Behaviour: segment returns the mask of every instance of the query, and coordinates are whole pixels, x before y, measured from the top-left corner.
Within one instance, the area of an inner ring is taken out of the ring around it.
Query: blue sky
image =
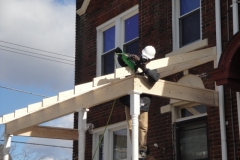
[[[4,86],[17,89],[48,96],[52,96],[56,95],[60,92],[74,88],[74,66],[40,59],[26,56],[1,50],[5,47],[9,47],[35,53],[48,55],[66,59],[68,58],[52,54],[29,49],[22,47],[1,42],[1,41],[10,42],[16,44],[62,54],[74,57],[75,43],[75,0],[20,0],[0,1],[0,45],[5,46],[0,48],[0,86]],[[0,115],[6,114],[25,107],[30,104],[42,101],[42,97],[0,88]],[[47,155],[46,159],[50,160],[53,159],[60,160],[71,156],[72,150],[56,148],[27,145],[18,145],[17,149],[14,151],[20,153],[22,149],[28,150],[34,153],[36,157],[32,158],[33,159],[41,155]],[[60,141],[44,139],[17,137],[13,137],[13,141],[24,141],[32,143],[40,143],[67,146],[72,146],[71,142]],[[47,124],[51,126],[72,127],[72,115],[48,123]]]

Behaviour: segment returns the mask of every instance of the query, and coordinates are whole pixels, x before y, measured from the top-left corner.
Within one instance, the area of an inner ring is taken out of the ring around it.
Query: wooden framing
[[[5,133],[11,134],[19,130],[43,123],[66,115],[72,113],[81,108],[90,108],[99,104],[109,101],[127,94],[132,91],[136,91],[142,93],[150,94],[163,97],[177,99],[204,104],[211,106],[218,106],[218,94],[216,91],[199,88],[183,85],[177,84],[177,83],[160,80],[153,85],[149,84],[148,80],[144,77],[138,77],[130,76],[126,78],[97,89],[67,100],[60,103],[55,104],[50,107],[45,108],[38,111],[34,112],[19,119],[6,123],[5,129]]]
[[[17,131],[12,134],[15,136],[28,136],[32,137],[49,138],[56,139],[73,140],[78,140],[78,130],[76,129],[74,129],[60,128],[54,127],[38,126],[34,126],[32,127],[26,128],[22,130]]]
[[[31,129],[32,135],[39,136],[36,132],[37,130],[46,131],[46,128],[36,127],[31,127],[63,116],[75,112],[79,109],[84,108],[90,108],[97,105],[117,98],[127,94],[133,91],[174,99],[182,100],[189,104],[196,103],[212,106],[218,106],[218,94],[216,91],[193,87],[185,85],[181,85],[176,83],[160,80],[153,85],[149,83],[146,77],[134,76],[129,76],[132,72],[127,68],[118,68],[114,74],[94,78],[92,82],[87,83],[76,86],[73,90],[62,92],[56,96],[44,99],[42,102],[32,104],[25,108],[17,110],[13,113],[7,114],[0,118],[0,123],[5,123],[5,134],[24,135],[28,135]],[[216,60],[216,48],[212,47],[179,55],[177,55],[161,59],[155,60],[146,65],[150,69],[155,69],[160,73],[160,77],[162,78],[181,71],[212,61]],[[55,128],[50,128],[54,131],[58,130]],[[50,138],[52,135],[46,135]],[[57,136],[55,135],[51,137]]]
[[[90,2],[90,0],[84,0],[84,1],[80,9],[77,10],[77,14],[80,16],[84,14],[85,13]]]
[[[126,67],[116,69],[116,73],[94,78],[92,82],[90,82],[75,86],[74,90],[70,90],[61,92],[56,96],[45,99],[41,102],[29,105],[25,108],[17,110],[13,113],[7,114],[0,118],[0,124],[5,123],[32,113],[55,104],[59,103],[68,99],[73,98],[80,95],[95,89],[100,88],[111,83],[117,82],[126,76],[132,74],[130,69]],[[212,61],[216,60],[216,47],[212,47],[210,48],[204,49],[170,57],[160,59],[152,61],[148,64],[147,63],[147,68],[152,69],[156,69],[160,74],[161,78],[165,77],[178,72],[183,71],[196,66]]]

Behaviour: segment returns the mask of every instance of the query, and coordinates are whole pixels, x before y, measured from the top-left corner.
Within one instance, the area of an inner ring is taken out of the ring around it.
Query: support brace
[[[3,159],[5,160],[9,160],[10,158],[10,153],[11,139],[12,135],[6,134],[4,136],[4,145],[3,149],[4,157]]]
[[[138,118],[140,113],[140,96],[141,92],[138,92],[134,91],[129,93],[130,95],[130,114],[132,118],[132,160],[138,160],[139,146],[139,140],[138,136],[139,128],[139,122]]]
[[[85,137],[86,128],[87,116],[87,111],[88,113],[89,109],[81,109],[79,110],[78,111],[78,131],[79,135],[78,146],[78,159],[80,160],[84,160],[85,158],[85,139],[86,135]]]

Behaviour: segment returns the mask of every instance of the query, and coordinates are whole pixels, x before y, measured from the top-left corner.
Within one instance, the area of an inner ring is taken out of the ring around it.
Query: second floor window
[[[138,52],[138,32],[139,34],[138,27],[138,6],[136,6],[132,8],[114,18],[103,24],[98,27],[97,28],[97,76],[105,75],[113,73],[115,68],[115,64],[119,64],[115,61],[115,51],[114,53],[115,48],[119,47],[123,49],[126,53],[133,53],[137,54]]]

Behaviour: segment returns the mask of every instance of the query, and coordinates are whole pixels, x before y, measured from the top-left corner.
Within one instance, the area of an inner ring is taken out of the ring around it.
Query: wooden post
[[[81,109],[79,110],[78,111],[78,131],[79,135],[78,146],[78,159],[80,160],[84,160],[85,158],[85,137],[86,127],[87,115],[87,111],[88,113],[89,109]]]
[[[4,160],[9,160],[10,158],[10,153],[11,139],[12,135],[6,134],[4,136],[4,147],[3,148]]]
[[[141,92],[140,92],[133,91],[129,93],[130,95],[130,114],[132,118],[132,160],[138,160],[139,148],[139,137],[138,139],[139,125],[138,119],[140,112],[140,96]]]

